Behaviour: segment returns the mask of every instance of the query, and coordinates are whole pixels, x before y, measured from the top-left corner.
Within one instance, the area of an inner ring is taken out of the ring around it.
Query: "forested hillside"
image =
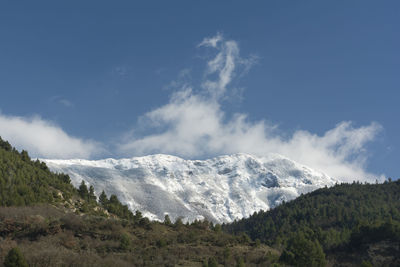
[[[167,215],[164,222],[152,222],[138,211],[134,214],[113,195],[108,197],[103,191],[97,200],[93,187],[82,182],[78,188],[72,187],[68,175],[51,173],[44,162],[30,160],[27,151],[19,152],[6,141],[0,140],[0,266],[73,266],[173,266],[177,264],[183,266],[217,266],[222,264],[226,266],[265,266],[278,263],[280,252],[266,245],[255,244],[245,235],[232,235],[222,232],[220,225],[214,225],[207,221],[196,221],[190,224],[184,224],[180,218],[172,223]]]
[[[51,173],[44,162],[30,160],[27,151],[19,152],[7,142],[0,139],[0,265],[11,266],[113,266],[291,266],[400,266],[400,181],[388,181],[382,184],[339,184],[332,187],[319,189],[268,211],[260,211],[245,219],[226,225],[215,225],[205,220],[184,224],[181,217],[173,223],[166,214],[164,222],[153,222],[142,216],[140,211],[132,212],[113,195],[108,197],[103,191],[97,200],[93,187],[82,182],[78,188],[73,188],[67,175]],[[17,260],[19,265],[13,265]]]
[[[257,239],[267,244],[284,250],[283,260],[293,264],[296,260],[293,252],[308,242],[317,248],[322,247],[325,252],[334,256],[344,254],[350,255],[352,251],[365,252],[369,246],[383,242],[387,245],[389,250],[387,260],[389,264],[400,263],[399,247],[400,235],[400,180],[395,182],[389,181],[382,184],[364,184],[358,183],[337,185],[331,188],[323,188],[302,196],[290,202],[281,205],[267,212],[263,211],[254,214],[248,218],[223,226],[224,230],[230,233],[237,234],[242,232],[247,234],[253,239]],[[374,259],[367,255],[360,259],[357,255],[354,260],[374,262]],[[298,240],[304,240],[299,245]]]
[[[15,206],[30,205],[40,203],[52,203],[61,200],[61,198],[70,198],[77,190],[71,185],[69,175],[57,174],[50,172],[45,163],[38,160],[32,161],[26,151],[19,152],[6,141],[2,140],[0,136],[0,206]]]

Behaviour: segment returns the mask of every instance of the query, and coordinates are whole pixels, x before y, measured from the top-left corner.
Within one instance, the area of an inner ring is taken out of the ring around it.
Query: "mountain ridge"
[[[72,182],[76,187],[82,180],[93,186],[98,195],[103,189],[108,195],[116,194],[120,200],[128,205],[131,210],[140,210],[146,216],[154,220],[162,220],[167,213],[174,220],[180,217],[188,221],[206,219],[218,223],[229,222],[246,217],[259,210],[267,210],[298,196],[324,186],[331,186],[340,181],[322,173],[277,154],[270,154],[263,157],[259,157],[244,153],[237,153],[232,155],[225,155],[204,160],[186,160],[176,156],[161,154],[120,159],[86,160],[79,159],[65,160],[44,160],[52,171],[67,173],[71,178]]]

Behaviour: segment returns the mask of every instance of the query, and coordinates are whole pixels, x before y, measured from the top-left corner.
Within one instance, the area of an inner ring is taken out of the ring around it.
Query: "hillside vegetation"
[[[134,214],[113,195],[108,197],[103,191],[97,200],[92,186],[88,186],[83,181],[77,189],[72,186],[68,175],[51,173],[44,162],[30,160],[27,151],[19,152],[8,143],[0,139],[0,265],[13,266],[158,266],[216,266],[220,265],[231,266],[264,266],[278,263],[280,252],[265,245],[255,244],[244,234],[235,236],[222,232],[220,225],[214,225],[207,221],[196,221],[190,224],[184,224],[181,219],[172,223],[167,215],[163,223],[150,221],[137,210]]]
[[[248,218],[223,226],[224,230],[232,234],[245,233],[251,237],[271,246],[279,248],[284,251],[281,260],[294,264],[298,259],[295,255],[300,254],[298,250],[308,242],[318,250],[320,246],[330,257],[334,262],[339,263],[343,261],[349,263],[360,264],[364,261],[372,263],[376,266],[387,265],[400,266],[400,179],[395,182],[388,181],[382,184],[363,184],[355,182],[351,184],[339,184],[330,188],[323,188],[302,196],[292,201],[283,204],[267,212],[263,211],[254,214]],[[372,250],[380,250],[386,257],[376,257]]]
[[[197,222],[191,225],[186,225],[179,221],[175,223],[165,223],[153,222],[143,219],[136,221],[132,221],[121,219],[71,213],[66,213],[52,206],[46,205],[31,207],[6,207],[0,208],[0,261],[3,262],[10,248],[18,247],[29,265],[34,266],[177,266],[218,266],[214,264],[234,266],[243,261],[248,266],[267,266],[279,260],[279,252],[265,245],[256,245],[245,236],[234,236],[222,232],[205,222]]]
[[[206,220],[184,224],[181,218],[173,222],[166,214],[164,222],[151,221],[138,211],[132,212],[113,195],[107,196],[103,191],[97,199],[93,187],[82,182],[78,189],[72,186],[68,175],[52,173],[45,164],[37,160],[32,161],[26,151],[19,152],[8,143],[0,139],[0,266],[44,266],[251,266],[400,266],[400,181],[388,181],[382,184],[339,184],[330,188],[323,188],[281,205],[267,212],[263,211],[257,212],[248,218],[225,225],[214,225]]]
[[[19,152],[6,141],[3,141],[0,136],[0,206],[17,206],[30,205],[40,203],[53,203],[59,201],[62,197],[69,198],[77,191],[71,184],[68,175],[61,174],[57,174],[50,172],[45,163],[38,160],[32,161],[26,151]]]

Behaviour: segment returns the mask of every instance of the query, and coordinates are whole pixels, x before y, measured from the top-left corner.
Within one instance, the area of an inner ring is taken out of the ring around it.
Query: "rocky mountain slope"
[[[295,198],[301,194],[309,192],[321,187],[334,185],[337,180],[274,153],[266,157],[257,157],[246,154],[236,154],[228,156],[222,156],[206,160],[186,160],[174,156],[158,154],[149,156],[124,159],[107,159],[94,161],[77,159],[71,160],[44,160],[52,171],[69,174],[74,185],[78,186],[82,180],[94,187],[97,194],[104,190],[108,195],[115,194],[133,210],[139,209],[143,214],[151,219],[160,220],[167,214],[174,220],[179,217],[191,221],[205,218],[214,222],[229,222],[246,217],[257,211],[270,209],[281,203]]]

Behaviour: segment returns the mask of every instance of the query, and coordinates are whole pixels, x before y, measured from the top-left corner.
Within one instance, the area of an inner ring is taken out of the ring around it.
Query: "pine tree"
[[[313,241],[306,239],[303,233],[299,233],[289,240],[287,247],[282,254],[280,260],[288,264],[296,266],[300,266],[321,267],[326,265],[325,255],[321,246],[317,240]]]
[[[23,150],[21,152],[21,159],[26,162],[30,162],[31,160],[29,156],[27,151]]]
[[[164,220],[164,224],[168,226],[171,226],[172,224],[172,223],[168,214],[166,214]]]
[[[4,141],[0,136],[0,148],[2,148],[7,151],[11,151],[12,149],[12,147],[8,141]]]
[[[79,187],[78,192],[81,197],[85,200],[88,200],[89,198],[89,194],[88,189],[84,181],[82,179],[81,185]]]
[[[97,197],[96,196],[94,193],[94,187],[91,185],[89,188],[89,201],[92,202],[96,202]]]
[[[138,210],[136,210],[135,215],[135,219],[136,221],[140,221],[143,217],[141,212]]]
[[[99,202],[103,207],[107,207],[105,206],[107,205],[109,201],[107,196],[104,191],[105,190],[103,190],[99,197]]]
[[[222,229],[221,224],[216,224],[214,227],[214,231],[218,233],[220,233]]]

